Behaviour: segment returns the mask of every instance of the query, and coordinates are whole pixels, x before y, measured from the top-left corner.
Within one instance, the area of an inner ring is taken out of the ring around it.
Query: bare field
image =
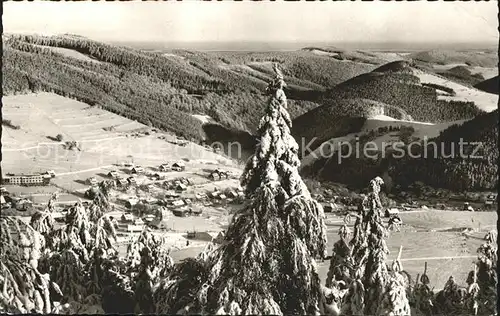
[[[443,211],[430,209],[426,212],[421,212],[417,213],[409,212],[402,213],[401,217],[406,226],[407,225],[417,229],[438,230],[448,230],[464,228],[481,229],[489,230],[496,228],[498,217],[497,212],[478,212],[456,211]]]
[[[218,168],[230,171],[237,177],[242,169],[230,160],[193,143],[189,143],[183,147],[170,143],[176,136],[152,131],[148,135],[135,132],[139,129],[148,130],[146,126],[94,107],[49,93],[4,97],[4,117],[21,126],[20,130],[9,129],[2,137],[4,155],[2,165],[4,173],[35,173],[54,170],[56,177],[51,180],[52,185],[45,187],[29,187],[7,186],[9,192],[30,197],[38,204],[46,204],[52,192],[59,191],[68,193],[60,196],[60,203],[71,203],[80,199],[85,200],[84,194],[90,185],[85,181],[93,176],[99,181],[106,179],[109,171],[116,170],[121,177],[135,177],[137,185],[130,190],[121,194],[127,199],[134,196],[145,198],[164,195],[166,190],[159,186],[149,193],[134,189],[141,185],[158,184],[181,177],[188,178],[191,183],[187,191],[182,193],[182,198],[194,198],[196,193],[238,187],[238,181],[233,179],[212,182],[207,178],[209,171]],[[193,230],[218,232],[222,229],[220,225],[228,222],[219,218],[227,214],[215,207],[203,207],[203,216],[182,218],[173,216],[168,220],[168,227],[171,231],[171,247],[184,248],[187,239],[181,235]],[[153,180],[147,175],[157,172],[159,164],[181,161],[187,166],[185,172],[164,172],[161,180]],[[131,175],[131,167],[125,167],[125,162],[144,167],[145,173]],[[68,150],[63,147],[65,140],[77,141],[80,150]],[[129,210],[122,205],[113,202],[113,206],[120,211],[114,214],[117,218]],[[48,139],[59,134],[63,135],[63,142]],[[113,131],[105,128],[113,125]],[[192,247],[200,242],[191,242]],[[134,235],[127,231],[126,236]]]
[[[400,232],[391,232],[387,242],[390,253],[388,258],[391,262],[397,255],[400,246],[403,246],[402,257],[403,268],[415,278],[419,274],[423,274],[424,262],[428,261],[428,275],[431,281],[431,285],[439,289],[443,287],[449,276],[453,275],[458,282],[464,285],[468,273],[472,268],[472,264],[476,257],[476,250],[483,242],[483,238],[488,230],[495,229],[498,215],[494,212],[439,211],[441,210],[424,210],[404,212],[400,215],[404,224]],[[328,235],[329,250],[333,245],[338,239],[338,228],[343,224],[337,223],[335,228],[331,229]],[[328,261],[319,265],[318,269],[321,277],[325,278],[328,271]],[[462,234],[461,230],[469,228],[481,231]]]
[[[472,237],[466,237],[458,233],[452,232],[413,232],[404,231],[400,232],[391,232],[387,242],[390,253],[388,256],[388,263],[390,263],[396,258],[400,246],[403,246],[402,257],[401,255],[403,268],[414,278],[419,274],[423,273],[425,262],[428,262],[428,275],[431,281],[431,285],[438,289],[443,287],[448,278],[453,275],[460,284],[465,285],[465,281],[468,273],[472,268],[472,264],[476,259],[476,250],[483,243],[482,239],[487,232],[474,233]],[[318,271],[322,279],[325,279],[328,271],[329,262],[325,262],[318,264]],[[328,249],[331,251],[335,242],[339,239],[338,232],[332,232],[328,234]]]

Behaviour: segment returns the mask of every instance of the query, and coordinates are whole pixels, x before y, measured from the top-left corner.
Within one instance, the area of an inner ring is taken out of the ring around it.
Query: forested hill
[[[370,72],[356,76],[330,89],[323,94],[324,99],[321,103],[335,103],[335,101],[356,98],[361,98],[383,103],[390,106],[385,106],[385,114],[391,116],[404,119],[409,119],[401,116],[401,111],[410,116],[412,120],[435,123],[465,119],[470,119],[483,112],[472,102],[457,100],[447,100],[438,97],[441,89],[447,90],[444,92],[450,96],[455,95],[455,90],[442,86],[422,83],[419,77],[415,74],[416,70],[407,61],[397,61],[385,64]]]
[[[427,160],[423,155],[418,159],[407,158],[396,162],[393,176],[399,183],[410,184],[416,181],[422,181],[431,186],[447,188],[455,190],[496,190],[498,186],[498,161],[499,157],[498,140],[498,109],[490,113],[483,114],[461,125],[454,125],[441,132],[437,139],[430,140],[438,146],[430,144],[427,147]],[[464,143],[461,147],[460,142]]]
[[[386,174],[391,177],[391,182],[404,188],[418,181],[434,187],[450,189],[455,191],[470,190],[496,190],[498,186],[498,160],[499,156],[498,143],[498,109],[490,113],[482,114],[460,125],[454,125],[441,132],[438,137],[428,140],[426,150],[423,143],[419,145],[413,145],[411,149],[412,155],[407,154],[409,149],[405,149],[407,153],[403,155],[398,153],[394,156],[387,151],[385,158],[379,156],[376,160],[370,157],[350,157],[339,163],[338,152],[331,158],[318,160],[309,172],[316,173],[320,178],[359,187],[375,175],[380,174]],[[463,154],[460,153],[460,142],[463,142]]]
[[[291,100],[288,111],[295,117],[318,105],[314,102],[328,86],[333,85],[370,70],[376,66],[368,64],[348,64],[333,60],[327,56],[320,56],[304,51],[277,53],[205,53],[180,50],[169,52],[149,52],[111,45],[72,35],[51,36],[25,35],[9,35],[2,38],[4,46],[3,63],[3,95],[41,91],[49,91],[95,105],[127,117],[189,138],[200,139],[204,137],[200,121],[192,117],[192,113],[208,115],[221,124],[230,128],[254,132],[266,104],[263,92],[272,73],[272,62],[280,62],[289,84],[286,93]]]

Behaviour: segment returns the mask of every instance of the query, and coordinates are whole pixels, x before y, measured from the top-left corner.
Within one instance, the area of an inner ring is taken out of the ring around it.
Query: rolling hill
[[[482,114],[461,124],[454,124],[446,128],[435,137],[428,135],[427,143],[417,142],[409,149],[401,143],[396,147],[392,145],[382,152],[380,145],[375,152],[371,151],[366,155],[361,151],[356,155],[346,152],[336,151],[332,155],[311,161],[304,172],[317,176],[321,179],[348,184],[354,187],[360,187],[376,175],[384,174],[393,183],[405,188],[417,181],[436,187],[446,188],[457,191],[468,190],[495,190],[498,185],[498,115],[498,110],[488,113]],[[368,141],[374,142],[374,137],[367,136],[359,139],[357,146],[362,150]],[[464,142],[462,154],[460,152],[460,141]],[[356,147],[356,141],[350,138],[352,145]],[[398,125],[397,121],[393,122],[392,126]]]
[[[416,181],[421,181],[432,186],[447,188],[460,191],[465,190],[495,190],[498,186],[498,160],[499,156],[498,143],[498,109],[492,112],[480,115],[473,119],[463,123],[451,126],[442,132],[439,136],[431,140],[438,145],[434,147],[431,143],[427,147],[427,159],[423,154],[421,158],[413,159],[409,157],[392,162],[394,165],[392,175],[395,180],[403,186],[408,185]],[[461,149],[460,142],[464,143]]]
[[[412,54],[354,51],[332,48],[311,48],[290,52],[200,52],[184,50],[149,51],[108,44],[73,35],[48,36],[28,35],[3,35],[3,95],[48,92],[83,102],[93,108],[106,110],[150,127],[156,127],[194,141],[219,142],[241,142],[244,153],[250,152],[255,143],[254,133],[264,110],[267,97],[262,93],[273,73],[273,63],[279,63],[288,85],[285,90],[289,101],[289,112],[293,120],[293,134],[300,146],[312,142],[308,149],[314,150],[331,139],[349,138],[393,125],[414,125],[415,134],[428,134],[426,124],[431,123],[429,129],[444,129],[449,122],[472,119],[496,108],[498,96],[471,87],[416,66],[441,61],[443,53],[429,52]],[[490,53],[484,53],[475,61],[467,54],[452,55],[451,61],[465,62],[476,67],[490,66]],[[330,166],[320,159],[307,166],[317,173],[319,169],[329,170]],[[448,70],[457,76],[470,71],[455,67]],[[367,164],[361,160],[355,164]],[[389,136],[378,136],[379,140]]]
[[[404,186],[416,181],[424,181],[430,184],[460,190],[469,187],[476,189],[491,189],[496,186],[491,177],[495,174],[490,161],[476,161],[458,160],[459,167],[455,167],[448,161],[437,158],[427,166],[425,158],[417,161],[407,160],[394,161],[387,159],[366,157],[362,154],[355,157],[342,158],[339,143],[347,142],[361,147],[368,142],[377,146],[377,155],[383,152],[384,147],[403,140],[407,143],[432,138],[449,145],[453,142],[438,135],[450,135],[452,129],[458,136],[457,127],[449,127],[467,121],[461,132],[468,128],[479,129],[484,132],[472,133],[463,139],[484,140],[490,146],[486,151],[494,157],[499,155],[490,147],[499,139],[486,131],[494,131],[491,121],[495,116],[498,97],[441,77],[414,67],[412,62],[401,60],[382,65],[370,72],[356,76],[326,91],[322,106],[314,109],[295,119],[293,133],[296,139],[305,139],[298,144],[306,144],[313,139],[307,148],[313,152],[306,152],[302,159],[304,174],[318,176],[323,179],[362,187],[365,182],[379,174],[387,174],[390,166],[394,182]],[[448,181],[441,178],[454,179]]]
[[[471,66],[496,67],[498,63],[498,56],[496,50],[490,49],[492,50],[478,51],[462,51],[440,50],[422,51],[413,53],[407,56],[409,59],[430,64],[438,64],[440,65],[458,63],[465,64]]]
[[[371,71],[357,76],[345,81],[326,91],[321,100],[322,105],[296,118],[293,123],[293,134],[299,141],[299,146],[311,142],[308,149],[315,150],[319,145],[332,138],[343,137],[348,134],[360,132],[365,120],[379,115],[408,122],[443,123],[470,119],[486,111],[492,111],[496,106],[496,96],[444,79],[436,75],[414,68],[411,62],[403,60],[398,60],[380,66]]]
[[[499,77],[498,75],[494,77],[478,83],[473,87],[477,88],[479,90],[489,93],[498,95],[499,93]]]
[[[478,83],[485,79],[481,73],[475,73],[471,70],[469,66],[465,65],[458,65],[444,71],[436,72],[441,76],[446,78],[468,86],[473,86]]]
[[[300,148],[306,149],[305,146],[310,150],[314,150],[324,142],[332,138],[358,132],[368,118],[383,113],[384,104],[377,102],[365,99],[356,98],[348,99],[329,100],[331,103],[313,109],[293,120],[292,129],[292,134],[297,141]]]
[[[226,128],[254,133],[265,106],[265,98],[262,93],[272,75],[272,62],[279,62],[289,84],[286,90],[290,103],[291,116],[298,116],[317,106],[316,102],[326,88],[377,67],[372,64],[340,61],[306,51],[266,53],[214,52],[207,53],[179,50],[164,52],[151,52],[98,42],[79,36],[68,35],[48,36],[8,34],[1,37],[4,45],[3,64],[3,87],[4,95],[43,91],[52,92],[97,106],[148,125],[174,132],[187,138],[198,140],[205,138],[200,121],[191,115],[207,115]]]
[[[464,51],[459,51],[439,50],[416,52],[405,56],[412,60],[415,66],[429,73],[433,73],[457,83],[470,87],[484,80],[498,75],[498,55],[496,49],[488,49],[481,51],[474,50]]]
[[[328,90],[324,95],[324,99],[335,99],[362,98],[380,102],[389,105],[385,114],[398,118],[403,113],[417,121],[436,123],[464,119],[470,119],[482,112],[480,108],[466,99],[447,99],[440,96],[438,92],[442,92],[435,86],[426,86],[421,83],[434,83],[428,78],[435,78],[430,75],[413,68],[405,61],[397,61],[385,65],[373,71],[350,79]]]

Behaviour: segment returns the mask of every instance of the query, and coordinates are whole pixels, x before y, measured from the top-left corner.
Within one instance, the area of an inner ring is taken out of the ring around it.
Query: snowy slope
[[[426,73],[420,70],[414,70],[414,75],[418,77],[421,81],[421,83],[430,83],[437,84],[451,88],[456,92],[456,96],[440,96],[441,99],[460,101],[471,101],[475,103],[478,108],[487,112],[491,112],[497,109],[498,99],[498,95],[487,93],[474,88],[470,88],[433,74]]]
[[[434,124],[425,122],[421,122],[400,120],[384,115],[377,115],[367,120],[359,132],[346,135],[341,137],[333,138],[325,142],[310,154],[304,157],[301,162],[302,167],[311,165],[313,163],[318,159],[322,157],[329,156],[338,149],[339,145],[343,142],[348,142],[354,140],[356,136],[360,136],[367,133],[372,130],[376,130],[381,127],[390,126],[411,126],[416,130],[411,136],[421,139],[427,138],[430,139],[438,136],[441,131],[454,124],[461,124],[466,120],[464,120]],[[394,131],[378,137],[372,141],[378,148],[382,148],[382,143],[385,142],[386,144],[399,141],[399,131]]]

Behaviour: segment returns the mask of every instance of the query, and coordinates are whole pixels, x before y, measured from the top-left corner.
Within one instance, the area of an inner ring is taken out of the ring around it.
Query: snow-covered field
[[[302,158],[301,163],[302,167],[310,165],[320,157],[331,156],[339,147],[342,143],[354,140],[356,136],[362,135],[372,130],[376,130],[381,127],[400,126],[413,127],[415,131],[412,135],[417,138],[422,139],[426,138],[430,139],[438,136],[441,131],[454,124],[461,124],[466,120],[447,122],[436,124],[425,122],[399,120],[385,115],[377,115],[367,120],[359,132],[348,134],[344,136],[330,139],[331,140],[325,142],[310,154]],[[399,141],[399,132],[395,131],[380,136],[372,140],[372,143],[378,148],[382,148],[384,144],[388,144]]]
[[[313,52],[311,53],[318,55],[334,57],[338,57],[339,55],[338,53],[325,51],[323,50],[314,49],[310,51]]]
[[[213,118],[209,117],[211,116],[205,115],[191,115],[195,118],[199,120],[204,124],[205,124],[209,123],[214,122]]]
[[[187,164],[200,169],[207,161],[214,161],[222,165],[232,165],[231,160],[207,150],[201,146],[191,143],[184,147],[169,143],[167,139],[174,139],[172,135],[162,133],[136,134],[136,131],[148,129],[145,125],[74,100],[50,93],[25,94],[3,97],[3,118],[11,120],[13,124],[19,125],[20,129],[16,130],[4,127],[2,131],[3,158],[2,163],[2,172],[23,173],[42,172],[52,170],[61,175],[53,180],[62,187],[73,188],[78,186],[75,180],[88,177],[97,173],[107,173],[112,165],[133,159],[135,164],[145,166],[156,166],[162,163],[188,159]],[[66,141],[76,141],[82,150],[65,150],[62,144]],[[63,135],[63,142],[51,140],[59,134]],[[166,139],[160,139],[161,135]]]
[[[163,56],[167,57],[171,57],[178,58],[183,60],[187,59],[183,56],[178,55],[171,53],[163,53]]]
[[[101,63],[99,60],[92,58],[73,49],[69,49],[60,47],[45,46],[39,45],[34,45],[42,48],[49,49],[57,53],[67,57],[85,61],[97,63]]]
[[[451,88],[456,92],[456,96],[441,96],[440,98],[448,100],[465,101],[471,101],[475,103],[478,108],[487,112],[491,112],[497,109],[498,99],[498,95],[487,93],[474,88],[470,88],[443,78],[439,76],[427,73],[419,70],[415,70],[413,74],[420,79],[422,83],[430,83],[437,84]]]
[[[467,68],[467,69],[471,71],[472,74],[480,74],[486,79],[488,79],[498,75],[498,68],[496,67],[489,67],[471,66],[461,63],[456,63],[452,64],[448,64],[442,65],[437,64],[433,65],[433,68],[439,71],[445,71],[453,68],[458,66],[462,66]]]

